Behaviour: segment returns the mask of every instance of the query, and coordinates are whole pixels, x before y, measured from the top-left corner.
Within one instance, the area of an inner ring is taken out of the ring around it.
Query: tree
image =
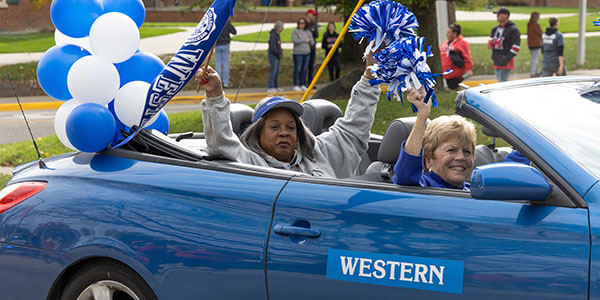
[[[51,0],[29,0],[33,5],[33,9],[37,11],[38,10],[39,10],[47,3],[51,3]]]

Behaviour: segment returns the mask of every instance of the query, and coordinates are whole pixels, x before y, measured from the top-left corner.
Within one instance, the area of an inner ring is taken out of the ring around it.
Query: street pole
[[[583,65],[585,62],[585,46],[586,24],[587,0],[579,0],[579,29],[578,42],[576,60],[576,65]]]
[[[436,0],[435,3],[436,7],[437,23],[438,41],[438,45],[441,45],[445,41],[446,37],[446,30],[449,26],[448,13],[448,5],[447,1]]]

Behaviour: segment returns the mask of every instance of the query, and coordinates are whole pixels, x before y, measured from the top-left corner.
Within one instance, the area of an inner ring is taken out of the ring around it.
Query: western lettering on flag
[[[237,0],[215,0],[205,14],[194,30],[182,45],[180,49],[163,69],[151,85],[146,98],[146,102],[138,128],[134,133],[114,147],[116,148],[126,143],[155,115],[192,79],[206,57],[215,43],[230,16],[233,16],[233,9]]]

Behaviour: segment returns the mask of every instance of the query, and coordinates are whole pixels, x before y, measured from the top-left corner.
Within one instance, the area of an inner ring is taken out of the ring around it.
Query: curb
[[[239,93],[236,102],[256,102],[270,95],[275,96],[285,96],[291,99],[301,99],[304,94],[304,91],[283,91],[285,92],[267,93]],[[44,110],[57,109],[65,102],[57,100],[56,101],[38,102],[30,102],[20,103],[24,110]],[[171,99],[170,103],[188,104],[199,103],[206,98],[204,96],[176,96]],[[0,111],[19,111],[20,109],[18,103],[4,103],[0,105]],[[235,99],[236,93],[226,93],[225,96],[231,100]],[[309,96],[313,95],[315,91],[310,91]]]
[[[253,93],[241,93],[236,96],[238,96],[236,102],[256,102],[270,95],[275,96],[284,96],[290,99],[301,99],[304,94],[304,91],[283,91],[285,92],[267,93],[263,92]],[[56,101],[40,102],[29,102],[21,103],[23,110],[46,110],[57,109],[65,102],[57,100]],[[206,98],[205,96],[176,96],[168,103],[189,104],[199,103]],[[464,84],[474,87],[480,85],[496,83],[498,81],[494,79],[489,79],[487,80],[479,80],[463,81]],[[0,111],[19,111],[20,109],[18,103],[4,103],[0,105]],[[224,95],[229,99],[233,101],[236,95],[235,93],[228,93]],[[308,95],[311,96],[316,92],[313,89]],[[382,85],[380,89],[385,90],[387,85]]]

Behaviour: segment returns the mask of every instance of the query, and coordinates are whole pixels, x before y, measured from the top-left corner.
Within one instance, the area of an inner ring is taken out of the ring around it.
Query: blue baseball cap
[[[256,108],[253,118],[253,122],[255,122],[260,118],[270,111],[277,108],[286,108],[299,117],[303,114],[304,109],[302,105],[297,102],[288,99],[280,96],[270,98],[266,99],[259,102]]]

